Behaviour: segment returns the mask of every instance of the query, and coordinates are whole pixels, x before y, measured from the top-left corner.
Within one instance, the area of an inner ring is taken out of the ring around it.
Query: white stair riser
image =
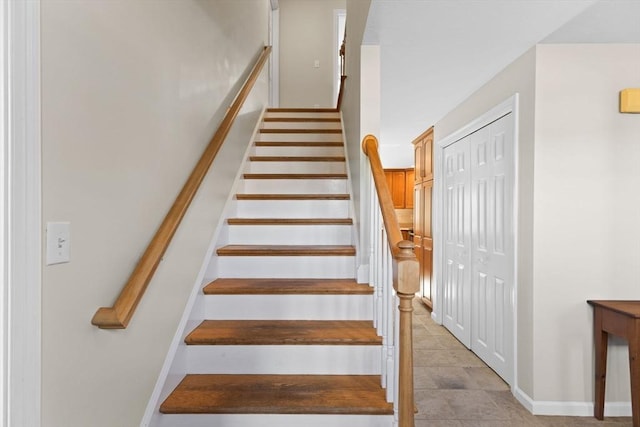
[[[256,146],[255,148],[254,155],[261,156],[344,156],[344,148],[341,146]]]
[[[340,112],[265,112],[265,118],[328,118],[340,118]]]
[[[342,133],[259,133],[256,138],[256,141],[286,141],[321,142],[342,142]]]
[[[344,161],[250,161],[245,171],[247,173],[295,173],[299,174],[310,173],[346,173],[346,166]]]
[[[351,230],[352,226],[346,225],[252,225],[229,225],[228,244],[249,244],[272,245],[349,245],[353,243],[351,235]]]
[[[186,355],[187,371],[192,374],[262,374],[266,375],[275,374],[298,375],[376,375],[381,373],[381,366],[380,361],[382,348],[378,345],[266,345],[192,345],[186,347]]]
[[[237,193],[242,193],[253,194],[257,193],[266,194],[347,194],[347,179],[244,179]]]
[[[393,427],[393,415],[384,416],[376,415],[301,415],[271,414],[221,414],[217,415],[209,414],[199,414],[195,415],[185,414],[168,415],[158,414],[158,424],[151,424],[158,427]]]
[[[350,256],[233,256],[217,256],[219,277],[232,278],[355,278],[355,257]]]
[[[204,308],[205,318],[213,320],[371,320],[373,316],[373,295],[209,295],[205,297]]]
[[[262,128],[267,129],[341,129],[341,123],[333,121],[327,122],[305,121],[306,122],[294,121],[288,122],[280,121],[274,122],[268,121],[264,122]]]
[[[345,218],[350,217],[349,212],[350,200],[236,200],[236,216],[246,218]]]

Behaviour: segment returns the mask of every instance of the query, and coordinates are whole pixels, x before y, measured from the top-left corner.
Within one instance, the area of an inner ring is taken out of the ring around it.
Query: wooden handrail
[[[389,245],[393,260],[393,287],[399,299],[399,340],[398,344],[399,349],[398,394],[397,406],[399,427],[414,427],[414,404],[412,342],[412,301],[415,295],[419,290],[419,264],[413,250],[414,246],[412,242],[403,240],[392,200],[378,152],[378,141],[374,136],[368,135],[363,139],[362,147],[369,160]]]
[[[271,51],[271,46],[266,46],[260,55],[249,76],[228,110],[219,126],[157,231],[139,261],[116,301],[112,307],[102,307],[97,310],[91,322],[94,325],[104,329],[122,329],[126,328],[153,275],[195,195],[232,126],[236,117],[258,78]]]

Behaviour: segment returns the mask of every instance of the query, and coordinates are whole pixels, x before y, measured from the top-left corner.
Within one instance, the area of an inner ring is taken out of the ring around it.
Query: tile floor
[[[563,417],[533,416],[513,397],[507,385],[477,357],[452,336],[446,329],[432,321],[429,313],[423,304],[416,299],[414,303],[414,327],[413,331],[414,351],[414,383],[416,404],[418,411],[414,427],[632,427],[631,417],[607,418],[603,421],[599,421],[592,417]]]

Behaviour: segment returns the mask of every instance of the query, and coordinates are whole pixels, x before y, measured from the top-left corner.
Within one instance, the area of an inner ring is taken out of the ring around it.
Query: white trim
[[[480,116],[440,140],[434,141],[434,180],[436,184],[434,189],[432,213],[433,217],[434,251],[434,276],[436,293],[433,306],[432,317],[437,323],[442,324],[442,313],[438,310],[443,306],[442,293],[442,284],[441,269],[443,260],[442,251],[444,247],[442,211],[442,197],[444,193],[443,164],[443,154],[444,148],[458,141],[472,133],[507,115],[512,113],[514,122],[513,131],[513,160],[514,164],[513,209],[513,234],[514,238],[513,269],[514,294],[513,309],[513,332],[514,336],[512,384],[511,388],[514,395],[518,389],[517,350],[518,346],[517,333],[518,326],[517,307],[518,281],[517,270],[518,248],[518,224],[517,220],[518,212],[518,159],[519,135],[518,117],[519,94],[517,93]]]
[[[0,2],[0,28],[4,29],[0,33],[0,98],[2,102],[0,106],[0,195],[2,199],[2,205],[0,209],[0,277],[2,277],[2,287],[0,291],[0,412],[0,426],[7,427],[7,415],[6,411],[7,403],[7,360],[8,338],[7,322],[8,300],[8,277],[7,268],[9,259],[8,254],[7,235],[8,231],[7,210],[9,204],[7,195],[8,165],[7,157],[9,136],[8,131],[8,123],[9,119],[7,90],[8,86],[8,77],[7,73],[8,65],[7,40],[7,22],[8,2]]]
[[[520,388],[514,390],[514,395],[519,402],[529,411],[535,415],[560,416],[593,417],[594,409],[594,402],[585,402],[573,401],[569,402],[555,401],[534,401],[524,392]],[[632,415],[631,402],[605,402],[605,417],[628,417]]]
[[[244,172],[244,167],[239,167],[224,205],[224,210],[218,221],[202,263],[200,270],[194,282],[192,290],[169,348],[164,362],[142,418],[140,427],[149,427],[153,420],[154,415],[157,415],[161,401],[167,396],[163,396],[163,391],[170,375],[179,347],[184,340],[185,332],[188,327],[190,319],[199,296],[202,296],[202,288],[213,277],[209,277],[209,269],[212,259],[216,256],[214,250],[227,219],[229,215],[228,208],[232,203]],[[252,136],[247,142],[241,165],[245,164],[254,146],[251,142],[255,140],[267,109],[263,109],[253,129]]]
[[[3,30],[3,38],[7,44],[8,95],[6,116],[8,127],[5,131],[8,169],[6,173],[8,193],[5,200],[8,205],[6,223],[8,233],[7,246],[8,274],[6,342],[7,350],[6,373],[7,377],[6,414],[7,425],[19,427],[24,426],[36,427],[41,425],[41,190],[40,77],[40,1],[11,0],[6,3],[6,25]]]

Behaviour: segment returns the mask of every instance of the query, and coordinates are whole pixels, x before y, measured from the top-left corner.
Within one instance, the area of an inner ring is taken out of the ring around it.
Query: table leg
[[[638,325],[639,321],[635,320],[630,320],[629,331],[629,359],[630,369],[631,391],[632,415],[633,423],[633,427],[640,427],[640,325]]]
[[[594,332],[595,354],[595,385],[594,408],[594,417],[599,420],[603,420],[604,416],[605,384],[606,380],[607,350],[608,344],[608,333],[602,330],[602,311],[598,306],[594,310]],[[634,427],[640,427],[634,425]]]

